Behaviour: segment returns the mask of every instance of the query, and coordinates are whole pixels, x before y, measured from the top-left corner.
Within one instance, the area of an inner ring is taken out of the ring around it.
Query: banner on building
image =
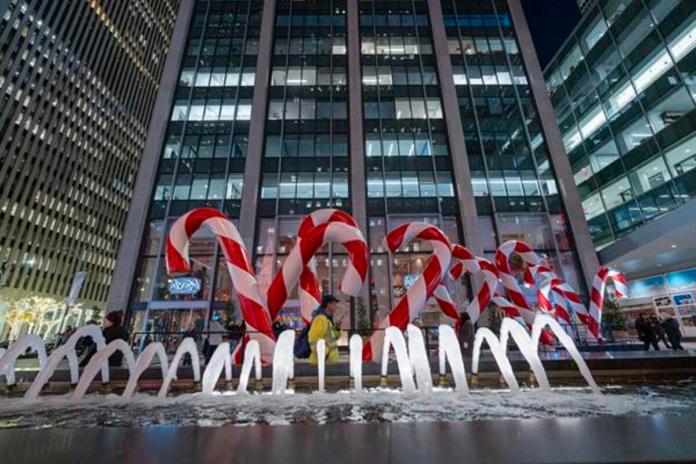
[[[87,272],[83,271],[77,271],[74,276],[68,297],[65,300],[66,304],[70,305],[74,305],[76,301],[79,296],[81,289],[85,281],[87,276]]]

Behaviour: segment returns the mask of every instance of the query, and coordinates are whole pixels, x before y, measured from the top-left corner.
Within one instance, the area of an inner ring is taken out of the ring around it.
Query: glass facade
[[[201,291],[196,295],[182,296],[170,294],[163,256],[164,237],[175,218],[197,207],[208,206],[220,209],[232,217],[238,217],[244,178],[253,91],[255,81],[262,5],[256,1],[196,2],[193,13],[169,122],[160,161],[141,253],[141,259],[132,293],[133,323],[134,330],[178,331],[188,327],[202,327],[210,306],[225,312],[234,299],[224,263],[218,255],[215,236],[203,233],[194,238],[191,248],[193,275],[201,280]]]
[[[296,236],[302,217],[313,210],[324,208],[336,208],[350,211],[348,138],[347,11],[347,0],[328,0],[320,2],[277,1],[271,61],[271,76],[268,88],[269,98],[263,155],[255,255],[257,275],[263,292],[296,243]],[[317,274],[323,292],[338,292],[338,283],[348,263],[343,247],[327,246],[317,256]],[[299,319],[298,289],[294,289],[284,310],[283,316]],[[346,302],[341,302],[342,314],[347,311]]]
[[[239,318],[233,291],[213,236],[199,233],[191,245],[194,274],[203,283],[198,294],[183,296],[170,294],[164,266],[162,238],[173,220],[191,208],[207,205],[223,209],[233,219],[244,217],[249,205],[241,202],[242,192],[258,200],[251,213],[253,233],[247,246],[252,253],[259,282],[264,291],[296,242],[299,223],[306,213],[322,208],[338,208],[354,214],[364,224],[371,251],[369,298],[344,299],[340,311],[344,329],[375,322],[387,314],[422,270],[431,252],[422,242],[393,254],[387,253],[382,241],[389,230],[410,221],[426,221],[441,227],[455,243],[468,243],[457,196],[457,182],[473,183],[477,212],[474,217],[484,253],[490,258],[499,244],[513,237],[531,242],[558,272],[583,292],[571,233],[559,193],[506,1],[305,1],[197,1],[160,163],[137,270],[128,305],[134,330],[178,331],[195,324],[204,325],[214,311]],[[322,290],[335,292],[348,262],[344,248],[330,245],[317,256],[317,270]],[[464,135],[471,179],[456,170],[451,130]],[[455,116],[463,125],[448,126],[443,83],[456,90]],[[471,297],[467,283],[447,283],[462,311]],[[290,317],[300,309],[295,289],[282,312]],[[441,74],[442,59],[450,60],[455,74]],[[444,31],[446,40],[437,39],[434,30]],[[366,173],[355,183],[354,171]],[[364,184],[364,197],[355,191]]]
[[[696,88],[693,81],[696,70],[696,11],[692,2],[687,0],[614,0],[595,3],[545,73],[548,88],[580,193],[583,207],[595,245],[602,248],[650,221],[692,199],[696,193]]]
[[[372,278],[370,285],[372,310],[376,318],[383,318],[403,294],[411,278],[420,274],[428,258],[428,249],[419,244],[388,257],[382,243],[385,233],[399,225],[416,220],[424,220],[443,228],[454,242],[461,242],[455,216],[457,210],[453,182],[452,167],[442,105],[438,73],[436,67],[427,2],[397,2],[359,1],[360,47],[365,145],[364,149],[367,187],[367,209],[370,231]]]
[[[0,4],[0,342],[11,332],[13,339],[28,332],[47,336],[60,330],[60,325],[84,323],[86,318],[70,315],[61,322],[66,297],[76,271],[88,273],[79,295],[79,302],[86,307],[103,310],[109,290],[138,171],[166,57],[179,8],[179,0],[143,0],[135,2],[56,2],[37,0],[2,0]],[[7,314],[18,309],[27,318],[11,324]],[[36,302],[40,299],[50,299],[54,304],[44,312]]]
[[[448,48],[466,145],[484,252],[491,259],[498,244],[511,239],[525,240],[561,275],[576,288],[583,289],[576,268],[576,261],[565,215],[550,162],[548,150],[528,81],[527,74],[506,2],[471,2],[463,0],[441,0]]]

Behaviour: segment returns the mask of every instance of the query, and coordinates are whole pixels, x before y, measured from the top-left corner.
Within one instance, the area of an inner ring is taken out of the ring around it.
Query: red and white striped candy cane
[[[443,281],[437,286],[432,295],[438,305],[444,314],[455,320],[455,327],[459,327],[461,324],[461,318],[457,310],[457,307]]]
[[[166,241],[166,260],[167,272],[172,275],[190,272],[189,247],[192,236],[200,229],[205,227],[211,230],[217,237],[226,259],[227,268],[233,285],[237,292],[239,303],[249,339],[258,340],[264,362],[271,362],[275,343],[270,316],[260,292],[253,268],[248,259],[247,251],[236,227],[224,213],[213,208],[197,208],[180,217],[172,226]],[[239,353],[235,352],[235,360],[239,361]]]
[[[495,294],[492,299],[492,302],[501,309],[504,313],[506,317],[511,318],[515,320],[522,325],[526,327],[526,323],[519,310],[517,306],[513,305],[510,301],[503,297],[498,294]]]
[[[546,265],[541,264],[527,269],[524,276],[525,283],[530,286],[534,286],[536,282],[539,282],[537,293],[537,301],[539,306],[542,311],[549,313],[569,324],[572,324],[570,316],[569,305],[574,308],[578,304],[582,305],[576,292],[562,279]]]
[[[452,255],[451,243],[447,236],[437,227],[423,222],[413,222],[398,227],[388,233],[385,240],[388,249],[393,252],[417,239],[426,241],[433,247],[433,254],[428,260],[422,273],[399,301],[391,312],[379,325],[379,329],[384,329],[390,326],[397,326],[401,331],[405,330],[409,322],[416,318],[425,305],[426,301],[431,297],[449,269]],[[363,359],[378,361],[381,357],[381,347],[384,336],[383,330],[378,330],[365,345],[363,349]]]
[[[521,290],[520,286],[516,279],[512,274],[510,267],[510,259],[513,254],[517,254],[528,266],[538,266],[541,261],[539,257],[528,244],[515,240],[510,240],[500,245],[496,253],[496,264],[500,280],[506,291],[509,300],[518,310],[529,330],[533,325],[536,313]],[[540,340],[546,344],[553,344],[554,339],[552,334],[547,330],[543,330]]]
[[[295,246],[287,257],[283,265],[269,287],[267,294],[268,305],[271,317],[275,317],[286,301],[294,286],[298,284],[303,270],[321,247],[326,243],[331,242],[341,243],[347,251],[350,264],[343,277],[340,287],[342,292],[352,296],[358,296],[364,284],[367,275],[369,259],[369,251],[366,242],[358,229],[340,222],[333,222],[320,225],[309,230]]]
[[[301,312],[303,318],[306,324],[311,320],[311,313],[320,305],[321,295],[321,290],[319,281],[316,270],[316,260],[313,256],[304,268],[300,276],[299,291],[299,296]],[[353,227],[362,235],[354,218],[346,212],[335,209],[321,209],[313,212],[306,216],[300,224],[298,232],[298,241],[302,240],[305,235],[315,227],[323,224],[335,222],[343,223]],[[348,266],[352,266],[352,262],[349,262]]]
[[[512,274],[510,267],[510,259],[514,253],[519,255],[525,263],[531,266],[536,266],[540,264],[540,258],[529,245],[523,242],[515,240],[511,240],[501,244],[496,253],[496,264],[498,271],[499,277],[506,291],[509,301],[518,308],[527,325],[531,328],[533,324],[536,313],[521,290],[520,286],[516,278]]]
[[[566,299],[561,293],[556,291],[566,282],[559,278],[550,278],[541,283],[537,292],[537,299],[540,309],[545,312],[549,313],[568,324],[572,324],[570,313]]]
[[[599,340],[601,336],[600,330],[601,324],[602,310],[604,302],[604,295],[607,282],[610,278],[614,285],[615,293],[618,298],[622,298],[628,296],[628,285],[625,276],[620,272],[607,266],[601,266],[594,278],[590,298],[589,313],[585,316],[579,316],[587,326],[591,334]]]
[[[477,257],[468,249],[457,244],[452,247],[454,265],[450,268],[449,275],[453,280],[458,280],[464,272],[474,275],[480,272],[483,277],[483,282],[475,298],[474,297],[466,310],[472,324],[476,323],[481,314],[487,307],[496,289],[498,281],[498,275],[497,270],[493,264],[485,258]],[[455,319],[458,327],[461,323],[460,317],[452,300],[443,284],[441,284],[435,291],[434,296],[438,304],[445,314]]]

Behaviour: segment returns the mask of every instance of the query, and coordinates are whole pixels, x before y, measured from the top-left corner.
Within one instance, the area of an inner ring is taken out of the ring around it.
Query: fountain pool
[[[46,358],[43,342],[33,339],[21,340],[0,356],[0,372],[8,385],[16,380],[14,374],[16,356],[28,349],[38,352],[40,368],[31,385],[24,389],[23,398],[0,397],[0,428],[17,428],[121,426],[260,424],[460,421],[490,419],[566,417],[584,417],[604,415],[686,414],[696,407],[696,386],[689,380],[652,384],[597,385],[584,360],[558,324],[550,316],[538,315],[530,335],[512,320],[504,319],[499,338],[487,329],[478,329],[471,366],[465,366],[452,327],[441,325],[437,372],[431,370],[420,330],[413,326],[407,328],[406,337],[396,328],[388,327],[382,349],[381,388],[369,387],[362,371],[362,340],[355,334],[350,341],[350,390],[337,390],[326,382],[324,364],[318,366],[317,390],[295,391],[294,331],[286,331],[280,335],[273,354],[272,378],[267,379],[268,390],[251,392],[248,386],[253,377],[258,386],[262,379],[261,354],[258,342],[252,341],[247,345],[236,389],[232,390],[231,348],[226,342],[220,345],[204,370],[198,363],[198,351],[192,339],[183,340],[170,363],[160,343],[153,343],[136,358],[125,342],[118,340],[103,346],[80,373],[74,370],[73,342]],[[540,332],[547,329],[556,334],[579,368],[583,384],[551,385],[538,355]],[[90,394],[95,377],[104,367],[109,355],[117,350],[124,352],[129,378],[120,394]],[[470,367],[472,377],[477,379],[481,350],[489,347],[500,372],[505,389],[469,388],[466,369]],[[200,393],[171,394],[169,388],[185,355],[192,355],[193,382],[200,382]],[[514,342],[534,373],[539,386],[532,388],[521,385],[510,364],[507,353],[508,341]],[[63,395],[40,394],[63,357],[69,361],[73,391]],[[162,378],[156,394],[136,393],[139,379],[145,368],[153,363]],[[393,349],[399,376],[390,386],[387,382],[387,365]],[[443,379],[448,371],[451,375],[451,388],[434,387],[433,374]],[[94,326],[79,329],[75,337],[96,333]]]
[[[659,414],[688,414],[696,408],[696,385],[691,379],[652,385],[603,385],[603,396],[593,394],[585,387],[556,387],[551,391],[523,388],[519,394],[512,396],[508,390],[474,390],[468,395],[435,388],[432,394],[404,393],[397,390],[372,389],[359,393],[344,391],[325,393],[297,393],[290,395],[275,395],[271,393],[229,394],[185,394],[163,400],[147,394],[138,394],[127,400],[115,395],[89,395],[80,403],[71,402],[68,396],[43,397],[41,402],[30,406],[16,399],[0,398],[0,428],[82,428],[100,426],[106,427],[202,426],[270,424],[274,425],[395,422],[435,422],[533,418],[615,416],[635,416]]]

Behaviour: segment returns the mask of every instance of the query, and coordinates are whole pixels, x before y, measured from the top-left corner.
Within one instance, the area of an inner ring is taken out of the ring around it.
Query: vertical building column
[[[141,245],[149,211],[154,183],[156,179],[160,157],[169,121],[169,116],[178,82],[179,68],[186,46],[189,25],[195,4],[195,0],[181,0],[174,29],[162,73],[158,91],[148,130],[141,162],[139,168],[122,238],[119,248],[118,257],[107,301],[107,311],[127,309],[138,262]]]
[[[483,252],[479,236],[478,215],[475,203],[471,177],[461,119],[458,104],[458,99],[453,79],[453,73],[448,48],[447,39],[440,0],[428,0],[430,20],[433,38],[433,44],[442,96],[442,101],[446,122],[457,197],[460,214],[460,226],[463,232],[465,244],[471,251],[480,256]]]
[[[271,67],[275,19],[275,0],[263,0],[263,6],[261,28],[251,115],[248,145],[243,184],[239,225],[240,234],[248,250],[253,250],[257,223],[257,211],[259,199],[259,192],[265,135],[266,119],[266,111],[268,104],[268,89]]]
[[[554,170],[559,189],[576,247],[578,255],[588,289],[592,287],[592,280],[599,266],[599,262],[589,230],[568,158],[556,120],[555,114],[546,89],[545,82],[531,36],[523,9],[519,0],[507,0],[509,10],[528,75],[529,83],[549,152],[550,159]]]
[[[366,177],[364,147],[363,116],[361,69],[361,54],[358,1],[349,0],[347,8],[347,42],[348,64],[349,126],[350,134],[349,138],[350,156],[350,181],[352,214],[363,232],[368,235],[368,227],[366,197]]]

